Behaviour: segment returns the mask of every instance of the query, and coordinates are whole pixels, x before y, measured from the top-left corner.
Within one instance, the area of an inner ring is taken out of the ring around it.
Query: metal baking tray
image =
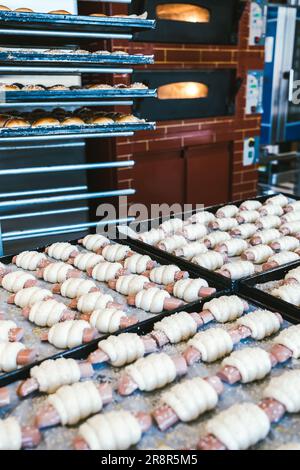
[[[148,122],[146,123],[134,123],[114,124],[104,125],[66,126],[54,126],[35,128],[0,128],[0,138],[4,142],[6,138],[21,138],[28,137],[71,136],[77,136],[88,135],[97,137],[97,134],[102,134],[108,137],[111,135],[123,133],[128,133],[145,130],[155,130],[156,124],[152,122]]]
[[[9,373],[0,373],[0,386],[19,380],[27,376],[30,368],[48,358],[59,357],[73,357],[77,358],[87,354],[96,349],[100,337],[105,339],[108,335],[99,334],[99,338],[88,343],[69,350],[59,350],[48,343],[41,343],[39,337],[39,333],[46,328],[40,328],[23,318],[21,314],[21,309],[13,305],[7,305],[6,300],[9,295],[4,289],[0,288],[0,311],[3,311],[10,318],[15,320],[17,324],[24,328],[27,340],[23,343],[29,347],[37,347],[42,348],[42,353],[36,362],[27,366],[18,369]],[[150,325],[167,315],[180,311],[185,310],[190,312],[195,311],[195,306],[199,304],[199,300],[182,306],[172,311],[165,311],[158,315],[146,312],[138,308],[132,307],[127,308],[128,314],[136,315],[139,319],[139,323],[127,329],[120,330],[118,333],[128,331],[135,332],[139,331],[141,327]],[[106,283],[99,282],[95,281],[102,291],[110,293],[116,302],[124,302],[124,296],[109,288]],[[228,293],[224,289],[222,284],[208,280],[211,287],[215,287],[219,293]],[[0,262],[12,266],[17,269],[15,265],[11,265],[11,261],[14,255],[11,255],[0,258]],[[159,264],[168,264],[168,261],[158,255],[153,255],[152,259],[156,260]],[[39,284],[51,290],[52,285],[40,280]],[[54,297],[67,304],[68,300],[59,295]],[[193,271],[189,271],[191,277],[198,277]],[[45,247],[37,247],[36,251],[44,251]],[[134,250],[140,253],[144,253],[144,251],[133,247]],[[76,245],[77,241],[73,240],[69,243]],[[82,251],[86,251],[83,247],[77,246]],[[84,274],[83,278],[88,278]]]
[[[253,276],[241,281],[238,291],[239,292],[259,301],[266,307],[270,306],[286,317],[290,321],[300,322],[300,307],[298,307],[285,301],[275,297],[268,293],[269,289],[278,287],[278,281],[283,280],[286,274],[290,271],[300,266],[300,261],[282,267],[276,268],[270,271]]]
[[[205,268],[200,267],[185,259],[166,252],[156,247],[146,244],[144,242],[131,238],[129,235],[126,239],[132,240],[133,245],[137,247],[142,248],[150,254],[159,254],[167,259],[169,263],[176,264],[184,269],[192,270],[200,276],[206,277],[210,273],[213,279],[223,283],[226,288],[236,290],[241,280],[231,280],[220,274],[212,271],[209,271]],[[130,227],[134,230],[138,227],[142,228],[141,232],[148,231],[154,220],[157,226],[165,220],[169,219],[161,217],[158,219],[152,219],[130,223]],[[203,207],[203,210],[215,213],[221,208],[228,204],[234,204],[239,205],[246,201],[246,199],[229,202],[219,205]],[[201,211],[198,209],[187,212],[174,214],[172,218],[178,217],[185,220],[192,215]],[[270,197],[270,195],[263,196],[259,196],[255,198],[249,198],[249,200],[256,200],[262,202],[262,203]],[[287,196],[291,199],[298,200],[298,197],[285,194]],[[118,236],[125,238],[123,234]]]
[[[9,28],[12,27],[20,29],[27,29],[31,28],[63,30],[75,30],[95,32],[108,31],[121,29],[129,30],[133,29],[136,31],[147,29],[154,29],[156,25],[156,21],[152,19],[132,18],[110,17],[101,17],[77,15],[58,15],[43,13],[27,12],[0,11],[0,17],[1,27]]]
[[[92,66],[90,67],[100,66],[108,64],[133,64],[137,65],[154,64],[154,56],[138,54],[134,55],[130,54],[126,55],[108,53],[110,54],[79,54],[75,52],[67,53],[47,54],[47,51],[43,52],[32,50],[32,52],[24,51],[18,51],[11,50],[7,51],[0,51],[0,65],[23,65],[30,63],[30,66],[37,66],[42,65],[55,66],[60,65],[73,67],[77,65]]]
[[[140,450],[159,449],[163,444],[175,449],[193,449],[200,437],[205,432],[204,426],[208,419],[214,416],[222,410],[231,406],[235,403],[249,401],[256,403],[261,399],[262,393],[270,378],[282,373],[284,369],[298,369],[300,365],[300,360],[292,360],[284,367],[277,367],[273,369],[270,375],[263,380],[246,385],[240,384],[233,386],[225,385],[223,393],[215,410],[207,413],[190,423],[179,423],[165,432],[160,432],[155,425],[145,434],[134,449]],[[174,383],[160,390],[148,393],[137,392],[128,397],[121,397],[115,392],[117,380],[120,374],[120,370],[107,365],[96,368],[92,380],[99,382],[110,382],[114,390],[113,402],[104,408],[103,413],[118,409],[125,409],[135,412],[139,411],[150,412],[157,406],[161,393],[172,387]],[[256,450],[269,450],[274,449],[283,444],[293,441],[299,441],[300,429],[300,414],[291,414],[286,416],[276,425],[272,426],[267,438],[252,448]],[[16,415],[22,424],[33,424],[36,413],[40,406],[44,403],[46,396],[38,393],[20,401],[15,393],[17,384],[13,383],[9,387],[13,399],[11,405],[0,410],[0,418]],[[47,429],[42,432],[43,439],[37,450],[68,450],[73,448],[72,442],[78,431],[78,425],[70,427],[61,426]],[[186,376],[180,378],[181,382],[197,376],[206,377],[214,374],[219,370],[221,360],[211,364],[197,363],[190,367]],[[258,342],[251,340],[245,340],[234,348],[238,349],[247,346],[259,346],[263,348],[270,348],[270,339]],[[176,345],[167,345],[160,350],[172,355],[182,352],[186,343],[180,343]],[[138,333],[146,334],[151,331],[152,325],[144,325]],[[261,307],[259,303],[250,301],[247,297],[241,296],[248,301],[253,310]],[[203,301],[197,305],[199,312],[202,308]],[[227,329],[233,325],[229,323],[222,326]],[[284,322],[285,327],[291,326],[289,322]],[[214,324],[204,327],[208,328]]]
[[[68,90],[22,91],[7,91],[3,92],[4,103],[13,103],[17,104],[21,102],[29,102],[48,101],[61,100],[65,101],[70,100],[74,101],[87,100],[93,100],[98,101],[104,99],[139,98],[156,97],[157,91],[154,89],[129,89],[120,88],[118,89],[112,88],[110,89],[102,89],[98,90],[88,89]]]

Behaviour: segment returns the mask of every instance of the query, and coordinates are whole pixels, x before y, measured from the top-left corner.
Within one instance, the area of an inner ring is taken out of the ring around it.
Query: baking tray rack
[[[155,89],[125,89],[121,88],[117,89],[110,89],[93,90],[87,89],[67,90],[23,91],[9,91],[3,92],[3,100],[0,104],[1,108],[5,104],[14,103],[12,104],[20,105],[20,103],[27,103],[39,102],[45,100],[46,102],[59,101],[73,101],[88,100],[98,102],[96,101],[111,99],[115,100],[118,99],[129,99],[155,97],[157,93]]]
[[[150,123],[114,124],[105,125],[67,126],[56,126],[36,128],[0,128],[0,142],[2,143],[12,141],[20,141],[38,139],[39,141],[46,140],[64,139],[101,138],[131,135],[135,132],[145,130],[151,130],[155,129],[155,123],[149,122]]]
[[[4,386],[17,380],[21,380],[27,377],[31,368],[47,359],[54,359],[59,357],[74,358],[80,358],[85,357],[90,353],[96,349],[99,341],[99,337],[87,344],[81,345],[75,348],[67,350],[59,351],[55,354],[37,361],[24,367],[8,373],[0,373],[0,387]],[[197,311],[199,301],[194,301],[196,302],[189,303],[171,311],[165,311],[160,314],[153,314],[142,311],[145,314],[149,315],[149,317],[130,327],[126,329],[119,330],[116,334],[127,332],[135,332],[142,334],[146,329],[151,330],[154,323],[165,317],[180,311],[185,311],[190,312]],[[205,303],[217,295],[225,295],[230,293],[229,290],[224,289],[223,284],[215,281],[210,277],[206,278],[209,283],[210,287],[214,287],[217,289],[217,293],[213,296],[205,299]],[[168,264],[168,261],[164,258],[157,255],[152,255],[152,259],[156,260],[160,265]],[[0,262],[6,264],[10,264],[14,255],[9,255],[4,257],[0,257]],[[128,244],[137,252],[144,254],[144,250],[135,248],[130,242]],[[198,277],[198,274],[192,270],[188,272],[192,278]],[[44,251],[45,247],[37,247],[35,251]],[[108,338],[109,334],[101,335],[101,339]],[[77,240],[68,241],[76,246]]]
[[[99,38],[103,39],[117,37],[124,38],[125,35],[132,37],[132,32],[144,30],[154,29],[156,25],[156,21],[152,19],[146,19],[135,17],[103,17],[76,15],[58,15],[43,13],[35,13],[0,11],[0,35],[9,33],[19,35],[34,35],[38,30],[42,35],[49,36]]]
[[[270,378],[279,375],[285,370],[299,368],[300,361],[294,360],[287,365],[277,367],[272,370],[271,375],[260,381],[248,384],[238,384],[234,386],[226,385],[215,410],[207,412],[192,422],[186,423],[180,422],[163,433],[154,425],[142,438],[132,450],[160,450],[160,445],[168,446],[172,449],[192,449],[198,440],[205,432],[205,423],[212,417],[235,403],[250,402],[257,403],[262,397],[262,393],[268,383]],[[172,387],[174,383],[152,392],[137,392],[127,397],[122,397],[115,392],[117,381],[121,371],[108,365],[93,368],[95,373],[91,379],[97,383],[108,382],[113,386],[113,402],[105,407],[104,413],[114,410],[126,409],[135,412],[139,411],[152,412],[159,402],[161,395]],[[0,417],[16,416],[23,425],[33,423],[37,410],[45,403],[46,395],[37,393],[20,401],[16,396],[17,383],[9,385],[12,404],[0,410]],[[266,438],[254,447],[255,450],[273,450],[280,445],[292,441],[299,441],[299,429],[300,423],[299,414],[285,416],[278,424],[274,425]],[[60,426],[43,430],[43,439],[37,450],[69,450],[73,449],[72,441],[78,432],[79,422],[76,426],[66,427]],[[190,366],[186,375],[179,379],[181,383],[196,376],[203,377],[215,375],[220,367],[220,361],[210,364],[200,362]],[[257,346],[269,350],[272,337],[262,341],[246,340],[235,346],[235,350],[249,346],[253,347]],[[171,355],[181,353],[185,348],[186,342],[173,345],[167,345],[159,350]],[[149,322],[142,325],[138,332],[140,334],[147,334],[152,330],[153,324]],[[250,311],[262,307],[258,302],[254,302],[245,296],[241,295],[250,305]],[[224,325],[217,325],[226,329],[231,328],[232,322]],[[203,302],[197,304],[197,311],[202,310]],[[289,327],[290,323],[285,321],[283,327]],[[85,354],[78,357],[84,360]],[[207,325],[204,329],[211,327]]]
[[[283,300],[269,294],[264,287],[263,284],[276,283],[276,281],[283,280],[286,274],[290,271],[300,266],[300,261],[295,262],[280,268],[276,268],[270,271],[255,275],[241,281],[239,288],[239,292],[259,301],[265,308],[270,307],[282,314],[290,321],[297,318],[300,323],[300,308]],[[258,284],[261,288],[257,288]],[[275,289],[277,286],[273,285]]]
[[[77,65],[82,65],[86,67],[91,66],[91,67],[100,66],[108,64],[120,64],[125,65],[132,64],[137,65],[154,64],[154,56],[138,54],[135,55],[110,53],[106,54],[79,54],[75,52],[48,54],[47,51],[43,52],[39,52],[35,50],[31,52],[25,51],[18,51],[10,50],[8,51],[0,51],[0,65],[13,65],[26,65],[29,61],[31,66],[37,66],[42,65],[55,66],[62,65],[65,67],[73,67]]]

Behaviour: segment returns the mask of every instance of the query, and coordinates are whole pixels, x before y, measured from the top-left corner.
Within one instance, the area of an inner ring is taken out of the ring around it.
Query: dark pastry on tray
[[[114,120],[108,117],[104,116],[97,116],[99,117],[95,117],[91,119],[90,119],[88,123],[90,124],[97,125],[105,125],[114,124]]]
[[[22,91],[45,91],[45,87],[42,85],[34,85],[28,84],[30,85],[25,85],[23,86]]]
[[[55,117],[51,117],[47,116],[49,117],[44,117],[36,120],[36,121],[33,122],[32,127],[34,128],[41,127],[60,126],[60,122],[59,120],[54,118]]]
[[[121,115],[123,116],[119,116],[114,120],[118,123],[139,123],[140,121],[140,119],[133,115]]]
[[[71,15],[71,13],[65,10],[52,10],[54,11],[49,11],[48,14],[63,15]]]
[[[33,13],[34,11],[32,9],[23,7],[22,8],[18,8],[13,11],[18,12],[24,12]]]
[[[0,5],[0,11],[13,11],[11,9],[3,5]]]
[[[0,91],[19,91],[20,89],[17,85],[13,84],[7,84],[1,83],[0,86]]]
[[[58,84],[54,85],[47,87],[47,90],[50,91],[54,91],[69,90],[69,87],[66,86],[62,84]]]
[[[74,116],[70,116],[72,117],[68,117],[61,122],[61,126],[81,126],[85,125],[85,123],[81,118]]]
[[[30,127],[30,125],[29,121],[19,117],[11,117],[11,118],[7,120],[4,126],[6,128],[11,128],[26,127],[26,128]]]
[[[70,112],[69,112],[63,108],[54,108],[51,112],[51,116],[60,119],[65,119],[65,118],[70,116]]]

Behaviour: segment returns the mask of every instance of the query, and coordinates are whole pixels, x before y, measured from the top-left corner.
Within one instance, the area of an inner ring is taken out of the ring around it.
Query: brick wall
[[[256,196],[257,178],[257,166],[243,167],[243,138],[259,135],[260,129],[260,115],[245,116],[245,105],[246,77],[248,69],[263,69],[264,53],[262,47],[248,47],[249,21],[249,1],[239,24],[239,38],[237,46],[209,46],[177,44],[147,44],[113,40],[111,46],[113,50],[126,50],[132,53],[155,54],[155,64],[145,68],[157,68],[161,69],[173,67],[177,69],[188,68],[236,68],[238,77],[245,78],[237,97],[236,102],[236,113],[234,117],[222,117],[210,119],[158,122],[156,131],[150,132],[141,132],[132,138],[117,138],[117,158],[121,160],[134,159],[137,153],[148,151],[183,148],[189,146],[218,142],[233,142],[232,181],[231,196],[232,200]],[[119,188],[134,188],[134,183],[131,171],[127,169],[119,169],[118,178]],[[112,14],[126,13],[127,9],[126,5],[113,5]],[[117,76],[114,80],[125,83],[126,76]]]

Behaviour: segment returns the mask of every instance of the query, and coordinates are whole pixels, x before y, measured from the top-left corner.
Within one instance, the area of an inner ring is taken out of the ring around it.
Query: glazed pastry
[[[61,122],[61,126],[84,126],[85,124],[85,122],[81,119],[78,117],[73,116],[65,119]]]
[[[22,118],[16,117],[12,117],[5,122],[4,127],[7,128],[26,128],[30,127],[30,123],[24,119]]]
[[[49,117],[40,118],[33,122],[32,126],[33,128],[46,127],[51,127],[60,126],[60,122],[57,118],[56,120],[54,117],[47,116]]]

